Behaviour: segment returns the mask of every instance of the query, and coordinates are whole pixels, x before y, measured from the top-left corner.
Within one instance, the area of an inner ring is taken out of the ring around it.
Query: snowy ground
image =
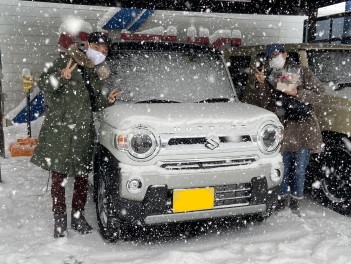
[[[1,159],[2,181],[0,185],[0,263],[20,263],[33,264],[62,263],[83,264],[100,263],[104,264],[111,263],[203,263],[260,263],[282,264],[291,263],[305,264],[310,263],[331,263],[336,264],[351,263],[351,223],[350,218],[338,214],[313,202],[308,198],[302,203],[303,217],[298,217],[287,210],[271,217],[267,221],[246,226],[235,224],[201,225],[206,230],[199,230],[188,233],[183,225],[164,229],[158,228],[146,231],[137,239],[110,244],[105,242],[98,233],[94,205],[90,197],[86,209],[87,220],[93,225],[95,231],[91,234],[82,236],[70,230],[68,237],[60,239],[53,239],[53,226],[51,208],[50,190],[46,191],[48,173],[30,164],[28,158],[10,158]],[[14,138],[13,135],[21,136],[19,132],[24,131],[23,126],[6,128],[6,143]],[[68,194],[68,205],[71,198],[72,182],[70,181],[67,188]],[[33,134],[38,133],[34,128]]]

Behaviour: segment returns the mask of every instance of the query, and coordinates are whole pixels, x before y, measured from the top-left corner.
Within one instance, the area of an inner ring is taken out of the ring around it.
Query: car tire
[[[115,160],[110,156],[109,152],[100,145],[97,145],[95,149],[94,162],[94,176],[93,180],[94,184],[94,200],[96,207],[96,211],[97,219],[101,236],[106,240],[110,242],[114,242],[118,240],[122,237],[122,231],[124,231],[124,223],[120,218],[115,207],[117,197],[110,194],[116,194],[119,186],[118,179],[118,170],[114,169],[119,166],[112,162]]]
[[[101,236],[106,240],[110,242],[115,242],[122,237],[122,233],[123,227],[121,220],[117,216],[113,216],[112,212],[113,210],[111,207],[112,202],[108,191],[106,187],[106,182],[103,177],[99,177],[96,181],[95,191],[96,193],[96,211],[97,219]]]
[[[351,172],[351,154],[344,148],[328,148],[325,152],[320,154],[318,158],[318,166],[314,173],[314,181],[310,184],[312,184],[311,192],[313,196],[321,201],[326,206],[342,214],[351,214],[351,182],[350,178]],[[318,182],[317,186],[313,186],[316,181]]]

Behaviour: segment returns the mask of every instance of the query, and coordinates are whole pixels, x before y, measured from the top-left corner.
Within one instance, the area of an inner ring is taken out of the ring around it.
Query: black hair
[[[110,46],[112,41],[111,40],[107,34],[102,32],[93,32],[89,35],[88,40],[88,42],[91,43],[106,44],[109,48]]]

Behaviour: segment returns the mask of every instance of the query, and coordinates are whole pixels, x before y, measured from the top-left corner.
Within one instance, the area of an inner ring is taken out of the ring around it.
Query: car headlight
[[[259,132],[258,137],[258,143],[261,151],[265,153],[271,153],[277,150],[283,138],[283,129],[272,124],[268,124],[263,127]]]
[[[129,153],[131,157],[141,160],[150,159],[156,154],[159,149],[159,145],[158,141],[156,137],[152,131],[145,127],[139,127],[133,129],[129,132],[122,133],[118,133],[115,137],[115,147],[120,150],[125,151]]]

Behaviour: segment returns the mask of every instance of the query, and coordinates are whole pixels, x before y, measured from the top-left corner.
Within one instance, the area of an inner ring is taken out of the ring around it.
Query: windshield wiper
[[[139,101],[135,103],[180,103],[177,101],[168,100],[156,99],[151,99],[149,100]]]
[[[351,82],[347,82],[349,83],[338,83],[335,89],[336,90],[342,90],[342,89],[347,87],[351,87]]]
[[[196,102],[197,103],[211,103],[224,102],[228,102],[231,100],[228,98],[209,98],[211,99],[207,99]]]

